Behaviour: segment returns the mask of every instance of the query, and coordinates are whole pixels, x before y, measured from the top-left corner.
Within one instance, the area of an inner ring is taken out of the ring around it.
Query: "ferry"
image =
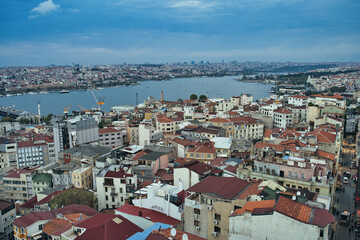
[[[60,93],[61,94],[69,93],[71,91],[67,90],[61,90]]]

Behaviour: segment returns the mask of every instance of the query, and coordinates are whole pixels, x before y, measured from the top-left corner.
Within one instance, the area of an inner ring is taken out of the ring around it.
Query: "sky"
[[[252,61],[337,62],[360,61],[360,0],[354,0],[100,0],[0,0],[0,66],[33,66],[54,64],[67,65],[74,63],[86,64],[159,63],[201,61],[219,62],[223,61]]]

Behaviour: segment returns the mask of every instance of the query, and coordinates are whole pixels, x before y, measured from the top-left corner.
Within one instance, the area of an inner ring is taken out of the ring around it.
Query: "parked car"
[[[346,184],[350,181],[349,180],[348,177],[344,176],[343,179],[343,183]]]

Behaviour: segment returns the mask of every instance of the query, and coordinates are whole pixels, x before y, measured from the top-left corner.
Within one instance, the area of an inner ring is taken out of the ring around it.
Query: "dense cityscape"
[[[360,240],[360,0],[339,1],[233,0],[116,0],[98,1],[48,0],[18,1],[0,1],[0,240],[294,240]]]
[[[29,116],[22,113],[2,110],[0,146],[0,201],[2,225],[1,239],[166,239],[259,239],[266,237],[273,239],[356,239],[360,222],[358,171],[360,146],[359,125],[360,75],[359,66],[355,64],[312,69],[326,64],[275,64],[288,72],[275,74],[275,65],[255,63],[244,73],[245,64],[227,63],[214,64],[143,66],[113,66],[25,67],[1,68],[4,96],[11,92],[11,85],[26,87],[46,86],[46,79],[53,79],[59,85],[69,86],[83,83],[63,77],[72,75],[76,69],[83,74],[85,85],[93,85],[97,80],[116,75],[123,76],[124,81],[159,79],[177,71],[180,75],[171,75],[175,79],[191,69],[193,76],[218,74],[222,68],[240,81],[264,81],[274,84],[268,95],[257,100],[250,94],[242,94],[226,99],[193,94],[177,101],[167,101],[162,90],[158,98],[150,96],[143,102],[133,106],[125,105],[113,106],[110,112],[101,110],[104,101],[99,99],[97,109],[71,112],[65,107],[63,115],[40,115],[40,111]],[[289,69],[299,67],[308,69],[290,73]],[[292,228],[284,228],[284,224],[291,224]]]

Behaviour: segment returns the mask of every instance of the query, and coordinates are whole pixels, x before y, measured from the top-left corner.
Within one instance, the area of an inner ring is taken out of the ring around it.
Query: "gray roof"
[[[145,148],[148,149],[154,152],[168,153],[172,152],[173,148],[166,147],[160,146],[150,146]]]
[[[100,156],[107,154],[108,154],[111,152],[111,148],[109,148],[101,146],[95,145],[85,144],[83,145],[82,145],[67,149],[67,150],[62,151],[62,153],[66,153],[70,154],[81,153],[82,155],[89,156],[93,156],[97,154]]]
[[[160,152],[151,152],[147,154],[139,158],[141,159],[138,160],[143,160],[154,161],[159,158],[163,155],[167,154],[166,153]]]
[[[39,192],[39,194],[43,194],[48,196],[49,195],[53,193],[53,192],[60,191],[66,189],[66,186],[64,185],[56,185],[58,186],[54,186],[53,188],[49,188],[42,190],[44,191]]]

